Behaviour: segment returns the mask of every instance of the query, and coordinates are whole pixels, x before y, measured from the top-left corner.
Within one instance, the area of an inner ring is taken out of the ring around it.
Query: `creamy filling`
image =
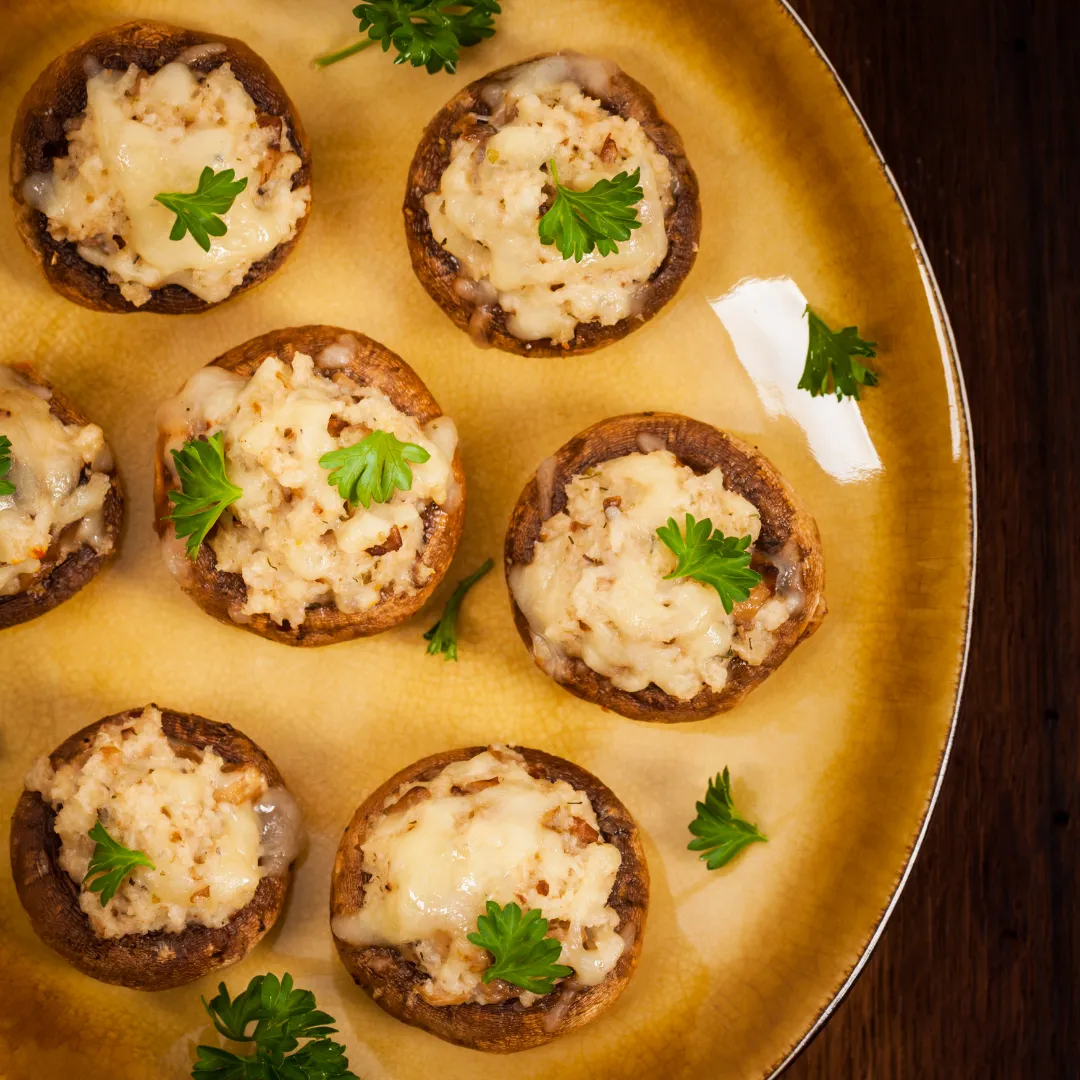
[[[261,771],[252,765],[235,768],[213,751],[174,746],[163,732],[160,712],[152,706],[133,719],[100,728],[86,754],[55,769],[47,756],[36,762],[26,780],[27,790],[39,792],[56,812],[54,829],[61,840],[59,864],[81,888],[79,903],[96,935],[107,938],[161,931],[176,933],[191,925],[220,927],[251,901],[263,875],[282,872],[297,855],[302,839],[302,826],[293,800],[282,788],[269,789]],[[83,883],[96,846],[88,833],[101,821],[112,839],[129,849],[144,852],[154,866],[133,868],[107,906]]]
[[[297,353],[290,364],[269,355],[250,379],[211,365],[194,374],[176,398],[164,403],[157,417],[175,487],[180,487],[171,453],[193,437],[223,432],[227,476],[244,494],[225,511],[209,538],[219,570],[242,575],[248,595],[231,615],[240,622],[262,612],[278,623],[300,626],[309,607],[330,602],[346,614],[368,611],[388,595],[415,592],[429,582],[435,571],[424,563],[425,515],[433,505],[451,509],[461,497],[452,467],[458,437],[452,420],[443,416],[423,426],[399,409],[380,391],[360,385],[339,369],[356,344],[346,337],[316,358]],[[377,428],[427,450],[429,461],[411,465],[413,479],[410,491],[395,490],[389,502],[350,506],[329,482],[330,471],[318,464],[325,453],[356,444]],[[170,534],[164,544],[168,564],[181,578],[188,572],[180,549]]]
[[[607,70],[602,61],[560,54],[521,66],[508,81],[487,88],[492,115],[477,118],[490,136],[456,138],[438,190],[424,199],[432,234],[458,261],[462,278],[459,291],[480,306],[497,304],[508,314],[507,329],[521,340],[571,341],[578,324],[596,321],[607,327],[638,312],[640,290],[662,263],[668,251],[664,214],[674,203],[671,165],[636,121],[611,114],[582,85],[600,93]],[[590,253],[578,261],[563,258],[556,247],[541,244],[537,229],[551,181],[544,166],[554,157],[562,185],[574,190],[586,190],[601,180],[638,169],[644,197],[637,208],[641,226],[609,256]]]
[[[602,839],[589,796],[565,782],[532,778],[520,754],[499,746],[464,761],[452,763],[428,783],[408,783],[388,799],[385,811],[363,843],[364,897],[358,910],[334,916],[333,933],[358,946],[390,946],[403,952],[428,977],[419,992],[431,1004],[485,1003],[516,997],[528,1006],[537,996],[508,985],[483,984],[481,975],[491,961],[487,952],[466,940],[490,899],[502,906],[514,902],[524,910],[538,908],[549,923],[549,935],[561,943],[560,963],[573,968],[572,986],[596,986],[613,970],[626,944],[618,932],[620,917],[608,902],[622,860],[618,848]]]
[[[16,486],[14,493],[0,496],[0,597],[21,593],[47,557],[61,558],[87,544],[102,555],[112,550],[113,541],[106,528],[103,509],[111,483],[112,457],[98,425],[63,424],[49,409],[49,391],[30,382],[14,369],[0,364],[0,434],[9,438],[11,467],[5,478]]]
[[[688,700],[704,688],[720,691],[727,682],[731,660],[736,657],[758,666],[775,645],[775,632],[802,598],[794,589],[775,595],[765,580],[728,615],[715,588],[690,578],[665,579],[676,568],[677,558],[655,532],[672,517],[684,531],[687,512],[699,521],[707,518],[727,536],[750,536],[752,553],[760,531],[760,513],[748,500],[726,488],[720,468],[699,476],[664,449],[613,458],[573,478],[566,487],[567,508],[544,521],[531,564],[511,568],[510,588],[532,631],[536,658],[555,679],[566,680],[570,659],[578,659],[628,693],[654,685],[673,697]]]
[[[154,289],[176,283],[206,302],[223,301],[242,281],[252,265],[295,234],[299,220],[306,214],[310,196],[308,185],[292,190],[292,177],[302,166],[283,118],[260,116],[253,101],[227,63],[204,75],[180,62],[172,62],[151,76],[133,65],[126,72],[103,70],[88,79],[86,111],[69,126],[67,156],[54,159],[52,172],[30,175],[23,184],[26,201],[46,215],[51,236],[75,243],[81,258],[105,270],[127,300],[138,307],[146,303]],[[205,253],[189,232],[179,242],[168,239],[176,216],[154,198],[158,193],[195,192],[204,167],[220,172],[228,168],[249,182],[222,217],[228,232],[212,239]]]

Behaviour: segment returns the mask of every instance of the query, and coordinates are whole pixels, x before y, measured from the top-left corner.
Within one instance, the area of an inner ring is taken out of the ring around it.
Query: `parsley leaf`
[[[643,197],[643,190],[640,186],[640,168],[632,174],[621,172],[612,179],[602,179],[585,191],[574,191],[560,184],[555,160],[551,159],[548,164],[551,179],[556,189],[555,201],[539,221],[538,230],[542,245],[556,244],[564,259],[574,258],[578,262],[596,248],[602,257],[614,253],[618,250],[615,241],[629,240],[632,230],[641,227],[635,206]]]
[[[724,771],[709,783],[704,802],[696,803],[697,817],[689,826],[689,831],[696,837],[688,846],[688,850],[702,852],[701,859],[706,860],[708,870],[717,869],[727,864],[744,848],[753,843],[768,841],[757,828],[740,817],[732,802],[729,770],[725,767]]]
[[[349,1069],[344,1047],[328,1038],[336,1031],[334,1018],[316,1008],[312,991],[295,989],[291,975],[287,973],[280,980],[273,974],[255,976],[242,993],[231,999],[225,983],[219,984],[219,993],[209,1003],[203,998],[203,1004],[218,1031],[233,1042],[254,1043],[254,1053],[244,1056],[204,1044],[197,1047],[197,1060],[192,1072],[193,1080],[358,1080]],[[300,1048],[300,1039],[310,1040]],[[254,1030],[248,1035],[248,1028],[253,1022]]]
[[[428,641],[427,654],[432,655],[443,654],[445,660],[457,660],[457,619],[462,602],[470,589],[494,567],[493,560],[489,558],[478,570],[458,583],[452,595],[446,604],[441,618],[423,637]]]
[[[368,31],[368,37],[337,52],[315,59],[316,66],[326,67],[379,42],[385,53],[393,45],[397,52],[394,63],[426,68],[431,75],[443,70],[451,74],[455,73],[460,48],[473,46],[494,34],[494,16],[501,13],[500,3],[495,0],[369,0],[353,8],[353,15],[359,19],[359,31]]]
[[[103,824],[99,820],[89,832],[89,837],[95,841],[95,847],[83,883],[89,891],[100,893],[100,906],[105,907],[132,871],[139,866],[145,866],[154,871],[154,866],[144,851],[129,849],[120,844],[109,835]]]
[[[477,917],[478,932],[468,934],[468,941],[491,952],[494,961],[484,972],[482,978],[485,984],[499,978],[534,994],[546,994],[552,992],[554,980],[571,976],[574,969],[556,963],[561,954],[561,944],[555,939],[546,937],[549,923],[537,909],[531,909],[524,914],[515,902],[502,907],[490,900],[486,904],[487,914]]]
[[[876,358],[875,343],[860,338],[856,327],[852,326],[833,332],[808,304],[805,312],[809,325],[809,340],[805,367],[797,388],[806,389],[813,397],[833,392],[840,401],[846,396],[859,400],[859,385],[877,386],[878,375],[863,365],[856,357]],[[832,388],[827,387],[831,376]]]
[[[218,432],[208,438],[189,440],[179,451],[171,450],[181,482],[182,490],[169,490],[168,500],[175,504],[171,513],[163,519],[174,521],[176,539],[187,537],[186,554],[191,560],[197,558],[199,548],[224,510],[243,495],[242,489],[232,484],[226,476],[222,433]]]
[[[14,483],[4,478],[10,470],[11,466],[10,440],[6,436],[0,435],[0,496],[14,494],[16,489]]]
[[[751,555],[748,550],[751,540],[749,535],[740,538],[728,537],[718,530],[714,532],[710,518],[696,522],[692,515],[687,512],[684,538],[674,518],[669,518],[667,525],[657,529],[657,535],[677,557],[677,567],[665,579],[688,577],[714,587],[719,595],[726,613],[731,614],[734,604],[748,599],[750,592],[762,579],[761,575],[750,568]]]
[[[177,215],[169,239],[180,242],[189,231],[196,242],[205,252],[210,250],[210,236],[224,236],[228,229],[220,215],[229,211],[238,195],[247,187],[248,177],[235,181],[234,169],[228,169],[216,174],[209,165],[201,172],[196,191],[192,193],[158,193],[154,199]]]
[[[372,502],[385,503],[391,498],[395,489],[406,491],[411,489],[413,476],[408,462],[420,464],[429,460],[430,452],[415,444],[401,442],[391,433],[376,429],[358,443],[324,454],[318,461],[323,468],[332,470],[327,483],[338,488],[340,495],[352,505],[360,503],[367,509]]]

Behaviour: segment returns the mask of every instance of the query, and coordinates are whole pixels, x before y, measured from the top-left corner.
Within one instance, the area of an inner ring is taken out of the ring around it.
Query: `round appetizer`
[[[101,32],[56,59],[30,88],[18,111],[12,136],[11,181],[19,230],[54,288],[70,300],[100,311],[181,314],[205,310],[267,278],[292,250],[306,221],[310,203],[310,154],[300,119],[278,79],[263,60],[241,41],[153,22],[133,22]]]
[[[308,326],[271,332],[230,350],[197,373],[159,410],[155,493],[157,526],[168,568],[202,608],[222,621],[287,644],[316,646],[382,632],[420,609],[443,577],[453,557],[463,527],[465,490],[454,422],[444,415],[423,382],[404,361],[374,340],[336,327]]]
[[[124,516],[124,501],[113,459],[102,432],[29,368],[0,365],[0,629],[19,624],[53,609],[88,583],[115,553]]]
[[[637,720],[673,722],[700,719],[731,708],[766,678],[825,617],[824,566],[817,526],[772,465],[756,450],[709,425],[675,414],[652,413],[607,419],[584,431],[542,464],[519,498],[506,536],[505,563],[514,617],[520,634],[541,670],[578,696]]]
[[[610,1006],[630,981],[641,947],[648,901],[648,872],[636,823],[612,792],[590,773],[563,759],[528,748],[492,746],[449,751],[420,760],[392,777],[360,806],[344,834],[334,865],[331,896],[332,931],[340,957],[356,983],[391,1015],[454,1043],[486,1051],[513,1052],[537,1046],[588,1023]]]
[[[404,208],[407,236],[414,269],[425,288],[449,316],[477,342],[524,355],[550,356],[585,352],[616,341],[646,321],[673,297],[695,260],[702,222],[697,183],[677,131],[661,117],[652,94],[609,61],[565,51],[501,69],[467,86],[430,122],[412,162]]]
[[[144,991],[176,987],[241,959],[273,925],[283,906],[293,863],[304,841],[300,814],[276,767],[259,747],[231,726],[150,706],[110,716],[81,730],[33,765],[11,823],[11,863],[17,891],[38,936],[82,972],[100,980]]]

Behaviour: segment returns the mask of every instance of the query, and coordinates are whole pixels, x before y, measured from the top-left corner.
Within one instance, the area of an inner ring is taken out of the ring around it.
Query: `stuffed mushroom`
[[[707,424],[674,414],[648,413],[603,420],[570,441],[540,466],[515,506],[505,543],[505,564],[515,625],[540,669],[576,695],[633,719],[671,722],[701,719],[733,707],[773,672],[825,617],[824,565],[817,525],[772,465],[753,448]]]
[[[124,500],[112,455],[102,431],[29,368],[0,365],[0,629],[19,624],[46,612],[71,597],[101,570],[116,552],[124,515]]]
[[[11,864],[17,891],[38,936],[82,972],[100,980],[144,991],[175,987],[241,959],[265,935],[279,915],[304,834],[299,812],[276,767],[259,747],[231,726],[149,705],[105,718],[75,734],[32,766],[11,823]]]
[[[247,45],[234,39],[153,22],[133,22],[105,30],[69,50],[49,65],[27,93],[17,113],[12,137],[11,185],[19,230],[53,288],[71,300],[99,311],[177,314],[201,311],[249,288],[273,273],[293,248],[307,219],[311,197],[309,148],[298,114],[274,73]]]
[[[463,527],[465,486],[454,427],[415,372],[396,355],[370,338],[335,327],[309,326],[272,332],[234,348],[194,375],[159,411],[154,514],[166,562],[186,592],[206,611],[222,621],[290,645],[323,645],[382,632],[415,613],[435,589],[452,560]]]
[[[449,316],[478,342],[524,355],[551,356],[586,352],[620,339],[659,311],[674,295],[695,261],[701,225],[698,185],[677,131],[662,117],[650,92],[608,60],[563,51],[498,70],[467,86],[441,110],[427,128],[412,163],[404,207],[407,238],[414,268],[424,287]],[[596,199],[604,200],[608,226],[613,215],[623,215],[623,230],[598,226]]]
[[[339,955],[354,980],[389,1014],[454,1043],[486,1051],[511,1052],[537,1046],[588,1023],[610,1006],[628,984],[640,954],[649,896],[648,872],[637,826],[627,810],[603,783],[577,765],[537,750],[493,745],[449,751],[420,760],[395,775],[364,801],[344,833],[333,871],[330,920]],[[532,945],[515,951],[526,931],[531,926]]]

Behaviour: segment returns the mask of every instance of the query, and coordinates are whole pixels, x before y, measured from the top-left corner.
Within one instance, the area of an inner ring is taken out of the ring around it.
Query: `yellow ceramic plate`
[[[0,130],[9,131],[20,96],[50,59],[91,32],[131,18],[163,19],[246,39],[278,72],[306,121],[314,156],[314,215],[294,257],[270,283],[201,317],[99,316],[53,295],[16,237],[10,212],[0,213],[0,361],[30,361],[107,431],[128,489],[130,518],[119,562],[68,604],[2,636],[0,794],[7,818],[30,762],[88,721],[150,700],[237,725],[271,753],[305,808],[312,839],[285,914],[266,942],[226,976],[236,990],[259,971],[292,972],[337,1019],[355,1073],[366,1078],[759,1077],[782,1064],[829,1009],[867,953],[904,879],[941,777],[962,676],[972,576],[972,465],[961,381],[944,313],[913,229],[870,140],[826,63],[787,9],[762,0],[657,3],[507,0],[496,38],[466,53],[457,76],[428,77],[372,50],[320,73],[310,58],[353,40],[349,0],[186,0],[7,1],[0,55]],[[750,438],[775,462],[818,518],[826,555],[830,614],[820,631],[735,713],[675,728],[629,722],[578,701],[536,670],[514,632],[504,585],[494,573],[469,597],[458,665],[427,657],[421,637],[437,607],[383,637],[312,651],[288,649],[216,623],[182,595],[160,560],[150,524],[154,408],[195,370],[229,347],[272,328],[315,321],[354,327],[389,345],[416,368],[460,428],[470,493],[465,536],[451,580],[499,553],[509,510],[536,464],[571,435],[604,416],[653,408],[684,412]],[[536,746],[579,762],[609,783],[642,824],[653,879],[650,917],[639,972],[615,1007],[588,1029],[508,1061],[451,1046],[392,1020],[351,985],[333,949],[327,918],[328,878],[338,835],[363,797],[403,764],[446,747],[500,740]],[[465,82],[515,59],[568,46],[609,56],[652,89],[683,137],[701,182],[705,224],[698,261],[677,299],[654,321],[618,344],[582,360],[532,361],[474,347],[429,299],[410,271],[400,211],[406,170],[424,123]],[[153,996],[95,983],[71,969],[32,935],[7,872],[0,876],[0,1075],[9,1078],[183,1078],[209,1029],[198,999],[216,979]],[[878,342],[881,383],[857,406],[798,394],[798,306],[804,294],[835,323],[853,323]],[[771,837],[715,874],[685,850],[695,799],[727,764],[740,808]]]

